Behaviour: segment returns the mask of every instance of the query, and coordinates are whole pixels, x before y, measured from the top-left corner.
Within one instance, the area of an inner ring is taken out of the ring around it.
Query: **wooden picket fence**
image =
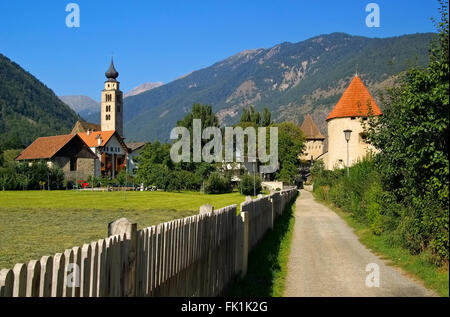
[[[248,255],[268,230],[272,229],[275,220],[283,211],[287,203],[295,199],[297,190],[293,188],[255,199],[249,199],[241,205],[241,211],[238,215],[236,205],[228,206],[215,211],[201,213],[197,215],[164,223],[137,231],[137,224],[127,222],[125,218],[118,222],[121,226],[109,230],[115,234],[104,239],[67,250],[52,256],[43,256],[40,261],[33,260],[26,264],[16,264],[13,269],[0,270],[0,297],[91,297],[198,296],[220,296],[239,277],[245,276],[247,271]]]

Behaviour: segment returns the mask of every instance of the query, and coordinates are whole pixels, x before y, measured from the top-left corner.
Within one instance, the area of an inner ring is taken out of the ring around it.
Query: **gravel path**
[[[300,197],[297,201],[295,214],[296,218],[288,267],[288,271],[284,296],[293,297],[323,296],[334,297],[340,296],[353,297],[362,297],[379,296],[383,297],[396,296],[436,296],[433,292],[407,277],[398,270],[385,264],[385,262],[371,252],[359,242],[357,237],[350,227],[333,211],[314,200],[310,192],[302,190]],[[366,279],[369,274],[374,274],[373,269],[366,273],[366,266],[371,263],[379,265],[379,287],[366,287]]]

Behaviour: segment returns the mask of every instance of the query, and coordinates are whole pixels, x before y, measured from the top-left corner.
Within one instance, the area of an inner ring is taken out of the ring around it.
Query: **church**
[[[90,176],[98,177],[102,176],[115,178],[119,172],[125,169],[132,173],[136,168],[133,159],[145,143],[125,143],[123,136],[123,94],[120,88],[120,83],[117,79],[119,75],[112,59],[110,66],[105,74],[106,80],[101,95],[101,125],[79,121],[74,126],[71,134],[38,138],[19,155],[15,160],[31,162],[45,160],[49,166],[56,164],[63,170],[66,178],[71,181],[85,180]]]
[[[331,170],[337,168],[343,168],[347,166],[347,144],[348,146],[348,165],[352,166],[363,158],[371,151],[375,151],[374,147],[366,142],[362,121],[367,120],[369,116],[379,116],[383,114],[359,76],[355,75],[351,82],[339,100],[326,119],[328,132],[328,151],[324,151],[324,145],[325,139],[312,119],[310,115],[306,116],[301,128],[306,137],[306,148],[299,158],[314,161],[319,160],[323,161],[326,169]],[[349,138],[347,143],[346,135],[345,130]]]

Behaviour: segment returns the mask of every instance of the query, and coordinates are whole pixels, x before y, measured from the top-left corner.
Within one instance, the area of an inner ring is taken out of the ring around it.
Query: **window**
[[[75,157],[71,157],[70,160],[70,171],[77,171],[77,158]]]
[[[351,117],[351,120],[355,120],[357,118],[355,117]]]
[[[109,116],[107,113],[106,118],[107,121],[110,120],[110,114]]]
[[[120,106],[117,106],[117,112],[120,112]]]

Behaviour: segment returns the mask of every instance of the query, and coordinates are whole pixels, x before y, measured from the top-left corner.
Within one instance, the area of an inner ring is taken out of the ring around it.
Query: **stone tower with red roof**
[[[347,142],[345,138],[344,130],[352,130],[349,142],[349,166],[353,165],[364,157],[371,151],[375,150],[373,147],[365,142],[365,135],[362,122],[370,116],[381,116],[382,112],[357,74],[353,79],[336,105],[332,110],[327,118],[328,128],[328,152],[323,158],[327,169],[342,168],[347,165]]]
[[[305,117],[303,122],[300,128],[305,135],[306,141],[305,145],[305,149],[299,158],[303,160],[310,160],[314,161],[323,154],[324,148],[324,142],[325,138],[320,131],[318,127],[312,118],[308,113]]]

